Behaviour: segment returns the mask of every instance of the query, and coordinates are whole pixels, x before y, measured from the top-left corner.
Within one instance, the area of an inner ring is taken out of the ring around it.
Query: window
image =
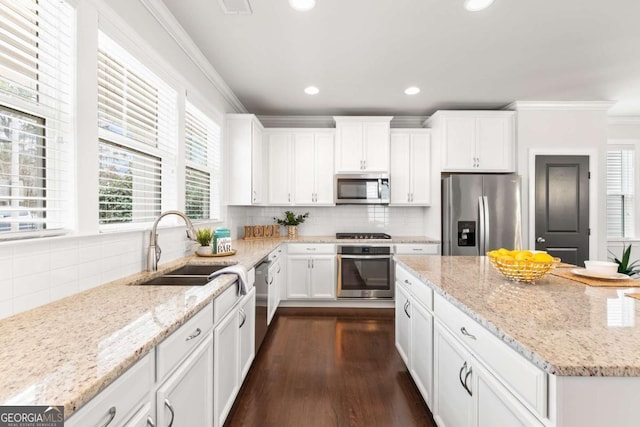
[[[98,69],[98,104],[99,150],[99,223],[103,229],[112,224],[152,222],[162,211],[162,188],[167,179],[163,174],[163,166],[174,162],[176,134],[176,93],[163,81],[102,32],[99,36]]]
[[[619,238],[627,238],[634,237],[635,233],[634,215],[635,209],[634,184],[635,177],[634,168],[634,160],[635,154],[633,148],[617,148],[615,149],[609,149],[607,153],[607,231],[608,237]]]
[[[220,139],[220,127],[190,103],[187,101],[185,120],[185,160],[186,164],[185,177],[185,212],[191,219],[220,219],[221,209],[220,178],[220,158],[221,154]]]
[[[0,3],[0,238],[18,237],[29,231],[56,230],[70,227],[70,191],[72,167],[72,151],[70,136],[71,93],[73,73],[73,35],[74,9],[62,1],[46,1],[25,0]]]

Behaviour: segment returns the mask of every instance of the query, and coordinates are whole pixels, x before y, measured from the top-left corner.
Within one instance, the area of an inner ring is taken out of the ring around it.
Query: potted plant
[[[211,228],[201,228],[196,231],[196,238],[198,242],[202,245],[196,250],[199,255],[208,255],[212,253],[211,243],[213,235]]]
[[[639,270],[639,264],[640,260],[636,260],[632,262],[629,262],[631,253],[632,245],[627,246],[623,244],[622,259],[618,259],[611,251],[608,252],[612,255],[612,259],[618,266],[618,273],[624,274],[630,276],[634,276],[638,274]]]
[[[296,215],[293,211],[284,211],[285,218],[281,219],[276,217],[273,218],[276,223],[283,226],[287,227],[288,239],[297,239],[297,226],[305,221],[305,219],[309,217],[309,213],[301,214]]]

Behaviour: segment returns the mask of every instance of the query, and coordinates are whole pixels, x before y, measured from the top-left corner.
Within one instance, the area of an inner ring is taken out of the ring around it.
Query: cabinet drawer
[[[427,244],[395,244],[395,254],[400,255],[438,255],[440,252],[439,248],[439,244],[435,243],[431,243]]]
[[[448,327],[456,337],[466,344],[475,356],[493,371],[499,379],[543,418],[547,416],[547,376],[545,372],[535,366],[498,338],[439,295],[436,295],[434,301],[434,310],[436,317]]]
[[[317,254],[335,254],[336,252],[334,244],[289,244],[288,249],[288,254],[308,254],[312,255]]]
[[[236,281],[220,295],[215,298],[213,302],[213,324],[217,325],[234,306],[242,299],[242,295],[239,295],[238,290],[239,285]],[[255,271],[253,268],[254,274],[254,283],[255,281]],[[248,293],[251,289],[246,289]]]
[[[210,303],[157,346],[157,364],[158,380],[162,381],[164,377],[176,367],[178,363],[186,357],[198,344],[204,340],[211,330],[213,326],[213,305]]]
[[[396,269],[396,281],[402,283],[405,289],[406,289],[424,306],[429,310],[433,310],[433,291],[429,286],[412,274],[403,268],[398,266]]]
[[[154,351],[152,351],[135,364],[104,390],[69,418],[64,425],[68,427],[80,427],[105,425],[112,418],[110,425],[122,425],[132,416],[134,412],[140,409],[148,399],[148,393],[153,388],[154,380]]]

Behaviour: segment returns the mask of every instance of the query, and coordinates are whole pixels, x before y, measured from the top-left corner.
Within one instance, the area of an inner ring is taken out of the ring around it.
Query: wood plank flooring
[[[356,427],[363,426],[436,427],[435,423],[394,346],[394,324],[393,309],[297,309],[280,307],[278,315],[263,344],[224,426],[297,427]]]

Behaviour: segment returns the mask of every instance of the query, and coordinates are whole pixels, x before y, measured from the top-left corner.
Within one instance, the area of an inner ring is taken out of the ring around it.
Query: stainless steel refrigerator
[[[522,249],[521,177],[513,174],[455,174],[444,177],[442,181],[442,255],[485,255],[488,251],[504,247],[508,249]]]

